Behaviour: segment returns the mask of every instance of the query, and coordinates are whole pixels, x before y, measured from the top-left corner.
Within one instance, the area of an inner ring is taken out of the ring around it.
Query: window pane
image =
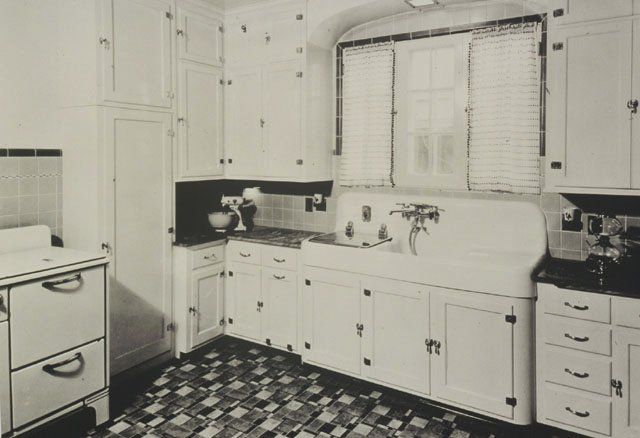
[[[431,78],[430,79],[431,65],[431,50],[417,50],[410,53],[411,55],[409,69],[409,90],[422,90],[430,88],[430,84]]]
[[[455,86],[455,48],[450,46],[436,49],[432,51],[432,57],[433,61],[432,66],[432,88],[450,88]]]
[[[427,93],[414,93],[409,94],[410,104],[410,108],[409,113],[411,118],[409,122],[409,131],[412,132],[429,129],[431,125],[431,96]]]
[[[431,165],[432,159],[431,157],[432,153],[430,143],[430,135],[417,135],[411,136],[410,143],[411,141],[413,151],[412,156],[413,160],[409,160],[409,173],[418,174],[426,175],[431,173]]]
[[[449,90],[444,90],[433,93],[433,98],[432,117],[430,127],[432,129],[438,129],[453,128],[455,116],[455,101],[454,103],[455,92],[454,88]]]
[[[438,157],[437,164],[437,173],[442,174],[452,174],[454,171],[454,140],[453,135],[446,134],[438,136],[438,144],[437,153]]]

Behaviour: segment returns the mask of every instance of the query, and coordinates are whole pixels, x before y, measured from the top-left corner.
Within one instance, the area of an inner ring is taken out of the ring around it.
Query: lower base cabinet
[[[640,384],[640,330],[620,327],[615,327],[613,331],[613,375],[615,380],[619,380],[620,390],[613,396],[613,436],[617,438],[631,438],[640,436]]]
[[[9,365],[9,353],[8,322],[2,322],[0,325],[0,434],[6,433],[11,429],[10,412],[11,414],[10,404]]]
[[[261,271],[260,266],[243,263],[229,263],[228,268],[226,289],[227,303],[226,311],[228,328],[229,333],[256,340],[260,338],[260,319]]]
[[[261,328],[262,336],[268,344],[282,348],[293,350],[293,346],[297,344],[298,304],[298,279],[295,272],[263,267],[261,287],[262,295],[261,302],[263,303],[261,315]]]
[[[305,284],[303,292],[303,361],[414,393],[517,424],[530,424],[533,420],[533,302],[528,299],[520,299],[446,289],[317,268],[305,267]]]

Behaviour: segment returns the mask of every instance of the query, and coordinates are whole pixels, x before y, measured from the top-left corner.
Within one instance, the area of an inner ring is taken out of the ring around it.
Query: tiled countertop
[[[300,230],[257,226],[250,232],[231,232],[227,234],[215,234],[198,236],[175,244],[177,246],[187,247],[192,249],[214,242],[220,242],[221,245],[227,240],[236,240],[276,246],[295,248],[300,248],[303,240],[323,233]]]
[[[586,270],[585,262],[550,258],[543,265],[541,269],[533,277],[533,281],[552,284],[560,288],[605,294],[640,298],[640,264],[637,260],[626,264],[602,279]]]

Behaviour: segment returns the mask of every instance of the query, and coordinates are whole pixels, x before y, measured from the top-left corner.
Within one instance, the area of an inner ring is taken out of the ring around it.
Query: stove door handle
[[[42,283],[42,287],[51,291],[64,291],[58,288],[58,286],[69,283],[74,282],[82,283],[82,277],[80,272],[70,277],[58,280],[52,281],[46,281]]]

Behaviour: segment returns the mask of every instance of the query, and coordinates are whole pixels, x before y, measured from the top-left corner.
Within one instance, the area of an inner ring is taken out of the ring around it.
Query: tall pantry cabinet
[[[110,254],[109,276],[111,316],[111,372],[116,374],[150,359],[169,353],[172,346],[171,269],[173,179],[194,179],[221,174],[220,160],[222,155],[221,121],[221,20],[216,10],[196,0],[63,0],[59,8],[60,40],[56,82],[60,93],[60,141],[64,146],[64,234],[66,247],[105,252]]]

